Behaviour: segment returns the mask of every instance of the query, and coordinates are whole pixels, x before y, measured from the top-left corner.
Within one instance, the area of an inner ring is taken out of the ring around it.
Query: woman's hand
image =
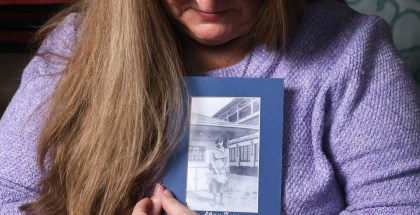
[[[145,198],[138,202],[135,207],[133,211],[132,215],[161,215],[162,208],[168,215],[177,215],[181,214],[186,215],[196,215],[198,214],[189,209],[184,205],[174,198],[173,194],[168,189],[164,189],[160,184],[155,185],[154,195],[150,198]]]
[[[155,198],[153,197],[151,198],[145,198],[140,201],[136,204],[132,213],[132,215],[160,215],[161,213],[162,207],[160,203],[160,200],[157,200],[159,202],[156,202],[156,199],[155,200],[151,200]]]

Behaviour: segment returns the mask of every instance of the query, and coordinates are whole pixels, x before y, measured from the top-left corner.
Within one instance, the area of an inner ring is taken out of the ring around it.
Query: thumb
[[[189,209],[183,204],[176,200],[171,192],[167,188],[163,193],[162,198],[161,196],[162,206],[165,212],[169,215],[177,215],[181,214],[186,215],[196,215],[198,214]]]

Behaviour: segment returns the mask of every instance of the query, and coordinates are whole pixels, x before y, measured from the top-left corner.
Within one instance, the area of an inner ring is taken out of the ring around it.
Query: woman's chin
[[[196,42],[203,45],[210,46],[217,46],[225,44],[234,39],[236,35],[233,34],[228,32],[221,32],[217,30],[212,31],[208,30],[204,32],[189,32],[187,35]]]
[[[218,38],[220,37],[194,37],[193,40],[198,43],[205,46],[219,46],[223,45],[227,43],[229,43],[230,39],[227,39],[222,37]]]

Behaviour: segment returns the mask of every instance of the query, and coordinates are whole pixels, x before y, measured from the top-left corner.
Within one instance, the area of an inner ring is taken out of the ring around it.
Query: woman
[[[213,195],[213,205],[217,204],[224,205],[223,198],[224,189],[227,182],[227,174],[229,170],[229,153],[225,146],[224,138],[218,138],[215,142],[215,146],[211,149],[210,158],[210,164],[212,173],[212,177],[210,181],[209,187],[210,191]],[[219,197],[219,202],[217,202],[217,197]]]
[[[162,208],[169,214],[195,214],[171,197],[170,192],[157,185],[153,197],[147,197],[162,174],[165,162],[178,141],[182,129],[183,75],[203,75],[215,77],[244,77],[285,78],[285,94],[282,202],[282,214],[419,214],[420,154],[420,109],[419,92],[393,46],[388,28],[382,19],[359,15],[344,4],[334,0],[172,0],[150,1],[131,0],[117,1],[86,0],[77,2],[72,8],[58,16],[46,29],[54,28],[24,73],[21,86],[0,121],[0,178],[1,214],[20,214],[20,209],[29,214],[158,214]]]

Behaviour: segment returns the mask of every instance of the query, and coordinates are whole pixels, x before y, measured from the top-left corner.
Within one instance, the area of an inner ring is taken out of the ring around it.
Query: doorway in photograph
[[[260,113],[261,97],[191,97],[190,128],[187,175],[186,200],[188,207],[197,211],[216,211],[258,213],[258,198],[260,135]]]

